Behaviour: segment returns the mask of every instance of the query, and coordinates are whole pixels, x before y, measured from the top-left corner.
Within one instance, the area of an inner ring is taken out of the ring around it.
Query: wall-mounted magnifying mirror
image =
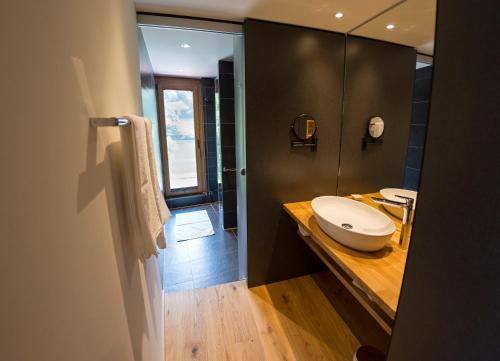
[[[291,128],[292,139],[291,144],[292,147],[310,147],[313,151],[317,144],[317,129],[318,129],[316,120],[312,116],[305,114],[296,117],[293,121]]]
[[[305,141],[313,138],[316,132],[316,121],[309,115],[304,114],[295,118],[293,124],[292,129],[296,138]]]
[[[383,137],[385,126],[384,120],[380,116],[370,118],[368,124],[365,137],[363,139],[363,146],[365,149],[368,144],[383,144]]]
[[[381,137],[383,135],[384,129],[384,122],[382,118],[380,117],[374,117],[370,119],[368,130],[369,134],[373,139],[377,139]]]

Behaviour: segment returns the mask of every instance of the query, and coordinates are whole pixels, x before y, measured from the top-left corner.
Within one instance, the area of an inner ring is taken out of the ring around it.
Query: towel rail
[[[124,118],[117,118],[111,117],[113,118],[90,118],[90,126],[94,128],[99,127],[121,126],[125,126],[129,124],[129,120]]]

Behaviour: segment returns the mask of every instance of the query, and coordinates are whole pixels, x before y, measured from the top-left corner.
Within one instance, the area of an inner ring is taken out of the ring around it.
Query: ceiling
[[[155,27],[141,27],[143,35],[152,65],[154,73],[158,75],[165,75],[196,78],[209,77],[216,77],[218,74],[218,61],[233,56],[233,35],[227,34],[208,32],[175,29]],[[191,48],[182,48],[181,44],[189,44]]]
[[[400,1],[401,0],[135,0],[137,10],[151,12],[226,20],[242,22],[246,18],[254,18],[310,27],[345,33],[370,18]],[[333,15],[340,10],[346,15],[338,21]]]
[[[415,47],[419,53],[432,55],[434,46],[436,0],[279,0],[135,0],[137,11],[242,22],[247,17],[346,33],[353,29],[352,34]],[[217,62],[232,55],[233,35],[156,27],[142,27],[147,48],[156,74],[190,77],[217,77]],[[185,50],[179,46],[183,43],[191,44],[191,48]],[[333,15],[339,11],[345,14],[340,20]],[[392,31],[385,28],[388,23],[396,25]]]
[[[379,16],[352,32],[352,34],[415,47],[420,54],[432,55],[434,50],[435,16],[436,18],[436,0],[408,0]],[[387,24],[392,24],[396,27],[391,30],[386,29]]]

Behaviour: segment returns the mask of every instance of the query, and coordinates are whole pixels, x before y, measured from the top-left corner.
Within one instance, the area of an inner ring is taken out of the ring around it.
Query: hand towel
[[[151,178],[153,182],[153,187],[155,194],[155,198],[161,222],[163,224],[172,216],[166,204],[165,199],[161,191],[158,179],[154,149],[154,145],[152,135],[152,129],[151,122],[148,118],[144,118],[146,127],[147,145],[151,174]],[[166,240],[163,231],[157,241],[156,241],[159,248],[162,249],[166,248]]]
[[[161,194],[156,176],[156,172],[154,160],[154,150],[147,145],[152,141],[148,139],[148,128],[146,119],[136,116],[130,115],[125,117],[129,122],[129,126],[121,127],[121,134],[124,157],[124,168],[126,172],[126,190],[129,207],[128,211],[132,238],[136,249],[142,259],[146,259],[153,255],[158,255],[158,247],[164,248],[166,244],[164,237],[163,226],[168,217],[169,213]]]

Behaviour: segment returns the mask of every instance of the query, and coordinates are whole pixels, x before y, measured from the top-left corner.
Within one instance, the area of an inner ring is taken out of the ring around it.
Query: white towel
[[[130,115],[125,117],[129,120],[129,126],[121,127],[121,135],[124,154],[124,168],[126,172],[126,190],[129,210],[128,211],[132,238],[136,249],[142,259],[146,259],[153,255],[158,255],[158,248],[165,248],[166,244],[163,230],[163,226],[170,214],[161,193],[156,175],[154,156],[154,149],[152,148],[151,127],[148,120],[137,116]]]
[[[167,206],[163,195],[160,189],[157,172],[156,166],[156,162],[154,150],[154,146],[152,136],[152,131],[151,122],[148,118],[144,118],[146,127],[147,145],[151,174],[151,178],[153,182],[153,188],[155,192],[156,203],[157,205],[160,218],[163,224],[172,216]],[[158,246],[162,249],[166,248],[166,241],[165,237],[163,233],[163,226],[162,231],[161,237],[157,239]]]

